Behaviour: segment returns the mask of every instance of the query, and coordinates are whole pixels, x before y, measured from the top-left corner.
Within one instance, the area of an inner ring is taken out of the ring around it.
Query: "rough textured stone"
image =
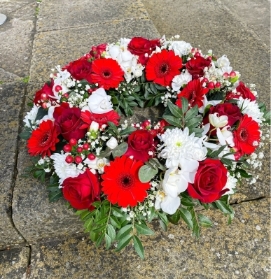
[[[229,12],[231,12],[237,21],[241,21],[244,25],[244,26],[249,28],[259,39],[269,47],[270,45],[270,1],[266,0],[260,0],[256,1],[250,0],[242,0],[236,1],[226,0],[220,1],[222,0],[215,0],[220,4],[224,6]]]
[[[1,97],[0,104],[0,145],[1,154],[0,165],[0,235],[0,249],[17,243],[21,243],[24,241],[15,229],[11,219],[12,217],[11,205],[12,199],[12,193],[14,185],[13,179],[16,174],[17,139],[19,128],[20,115],[25,91],[25,85],[21,83],[12,83],[0,85],[0,93]]]
[[[208,216],[215,221],[214,227],[203,231],[201,237],[198,241],[192,237],[190,231],[182,224],[175,226],[170,226],[168,232],[157,231],[155,235],[144,239],[145,253],[145,260],[141,260],[130,246],[120,253],[116,253],[112,250],[97,249],[84,238],[71,238],[60,241],[51,241],[32,246],[31,278],[77,278],[102,278],[135,279],[152,278],[189,279],[193,278],[200,279],[206,278],[239,279],[267,279],[270,271],[269,247],[270,237],[269,199],[264,199],[253,202],[245,202],[234,207],[236,212],[236,217],[231,225],[227,225],[227,219],[219,212],[208,211]]]
[[[28,270],[27,270],[30,253],[30,248],[26,247],[18,247],[10,250],[8,250],[0,251],[0,278],[3,279],[20,279],[27,278],[27,274]]]
[[[140,0],[128,0],[124,1],[120,0],[108,1],[104,0],[96,1],[83,0],[70,2],[67,6],[65,0],[58,0],[57,2],[53,0],[43,1],[40,3],[39,17],[37,24],[37,31],[39,32],[43,31],[64,29],[74,27],[88,26],[89,24],[105,22],[112,22],[116,20],[135,19],[148,19],[146,11]]]
[[[33,58],[31,63],[30,76],[30,80],[33,82],[44,82],[49,79],[50,69],[55,66],[58,65],[64,66],[65,64],[78,58],[90,50],[91,46],[106,42],[114,42],[122,37],[143,36],[151,38],[160,36],[151,21],[144,19],[138,19],[132,20],[105,22],[107,23],[94,24],[84,27],[45,32],[38,33],[35,38],[33,52]]]
[[[230,13],[228,7],[231,5],[223,6],[222,4],[216,5],[210,0],[205,1],[203,6],[201,0],[189,1],[180,1],[166,0],[150,1],[142,0],[151,18],[158,30],[160,34],[164,34],[169,38],[177,34],[180,34],[180,39],[188,42],[195,47],[199,47],[205,52],[211,48],[216,56],[227,55],[233,68],[241,73],[241,80],[247,83],[254,83],[258,92],[260,102],[264,102],[270,109],[270,67],[269,63],[270,59],[270,52],[268,48],[250,32],[250,30],[245,28],[245,24],[241,24],[232,13]],[[263,168],[257,171],[259,178],[256,184],[252,186],[243,182],[238,193],[233,200],[237,201],[253,199],[265,196],[270,196],[270,170],[269,166],[270,158],[270,144],[267,138],[264,150],[265,156]],[[246,2],[242,1],[243,4],[235,4],[235,15],[242,14],[242,5]],[[269,18],[264,17],[264,22],[268,25]],[[266,2],[265,10],[271,9]]]
[[[1,68],[8,72],[12,73],[21,77],[29,76],[30,61],[31,57],[32,39],[34,29],[35,13],[36,2],[28,0],[29,1],[0,1],[0,11],[6,14],[8,18],[4,25],[2,27],[1,25],[0,34],[1,47],[0,51],[1,63]],[[0,81],[9,81],[2,77],[0,72]]]

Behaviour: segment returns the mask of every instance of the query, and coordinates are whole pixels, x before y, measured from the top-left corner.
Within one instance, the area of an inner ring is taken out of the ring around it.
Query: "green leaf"
[[[62,192],[59,188],[59,191],[49,192],[49,202],[54,202],[59,200],[62,196]]]
[[[19,135],[21,139],[28,140],[30,138],[31,134],[31,130],[27,130],[29,129],[25,130],[21,133]]]
[[[120,238],[117,245],[117,249],[115,250],[119,251],[129,244],[129,243],[133,236],[130,234],[126,234],[128,235],[124,235],[121,239]]]
[[[119,230],[117,234],[116,239],[120,240],[122,238],[127,235],[129,235],[132,230],[132,226],[133,225],[130,224],[126,225]]]
[[[158,210],[158,215],[162,221],[163,222],[164,222],[167,227],[168,221],[167,215],[163,212],[159,212]]]
[[[182,124],[181,126],[181,122],[180,119],[170,115],[163,115],[163,119],[165,120],[170,124],[176,127],[181,128]]]
[[[107,228],[107,232],[112,241],[116,238],[116,232],[114,227],[110,224],[108,224]]]
[[[215,201],[215,205],[216,205],[218,209],[220,209],[223,213],[232,215],[233,213],[234,215],[234,212],[231,206],[226,203],[226,202],[220,200],[216,200],[218,201]]]
[[[150,83],[150,88],[153,93],[153,94],[157,94],[157,92],[158,94],[157,89],[153,83]]]
[[[240,173],[241,176],[245,178],[250,178],[253,176],[249,174],[243,169],[236,169],[236,172]]]
[[[168,220],[172,223],[176,225],[180,219],[181,217],[179,208],[174,214],[168,216]]]
[[[123,142],[114,149],[112,150],[112,154],[114,158],[117,157],[123,156],[122,155],[126,152],[128,148],[128,144],[125,142]]]
[[[199,238],[200,234],[200,228],[196,214],[196,213],[193,207],[192,208],[191,206],[190,211],[192,217],[193,229],[193,235],[197,238]]]
[[[93,219],[91,218],[87,220],[84,224],[85,229],[88,231],[92,229],[93,223]]]
[[[112,209],[113,213],[113,215],[120,218],[124,217],[124,215],[125,215],[123,211],[122,212],[119,208],[115,207],[110,208]]]
[[[177,106],[175,105],[170,101],[168,101],[167,105],[169,109],[173,116],[177,117],[178,118],[182,118],[183,116],[182,110]]]
[[[110,216],[110,221],[113,226],[119,229],[121,228],[121,225],[118,220],[115,216]]]
[[[122,136],[129,134],[136,130],[137,129],[131,126],[128,127],[120,132],[119,134]]]
[[[186,122],[192,119],[198,115],[198,108],[199,107],[195,106],[193,107],[186,112],[185,116],[185,120]]]
[[[152,230],[145,225],[141,223],[142,224],[135,224],[135,227],[138,233],[139,234],[148,235],[152,235],[155,233]]]
[[[133,237],[134,248],[137,253],[140,257],[142,259],[144,259],[144,248],[139,238],[135,235]]]
[[[181,197],[181,204],[188,207],[193,206],[195,206],[195,202],[192,201],[194,200],[190,197]]]
[[[100,201],[96,201],[92,203],[92,206],[96,207],[94,208],[99,208],[101,206],[101,202]]]
[[[191,118],[188,122],[187,120],[185,127],[186,125],[189,129],[190,130],[195,127],[199,125],[201,123],[202,119],[202,118],[201,116],[197,116],[193,118]]]
[[[164,231],[167,231],[167,225],[161,220],[159,220],[159,223],[161,227]]]
[[[150,210],[150,214],[148,216],[148,221],[150,222],[157,216],[156,212],[155,207],[151,207]]]
[[[106,148],[106,150],[100,152],[99,156],[97,156],[101,158],[108,157],[111,155],[112,150],[108,148]]]
[[[201,214],[198,214],[198,218],[199,222],[201,225],[201,226],[206,227],[212,227],[212,225],[213,225],[211,220],[207,217]]]
[[[155,166],[161,170],[165,171],[166,169],[166,167],[160,163],[158,159],[156,158],[151,158],[148,162]]]
[[[181,217],[185,222],[188,226],[188,227],[192,229],[193,227],[192,215],[191,215],[190,211],[182,207],[178,210],[180,210],[180,215]]]
[[[181,97],[181,102],[182,106],[181,109],[184,115],[187,111],[188,109],[188,99],[183,97]]]
[[[149,182],[158,172],[158,169],[156,168],[151,167],[147,165],[143,165],[139,170],[139,180],[143,183]]]
[[[35,122],[36,121],[42,119],[46,114],[47,116],[48,111],[44,109],[41,107],[39,107],[38,112],[36,116]]]
[[[107,251],[110,247],[112,243],[112,240],[108,234],[105,234],[105,239],[106,247]]]
[[[208,157],[213,158],[217,158],[220,153],[225,149],[226,145],[221,146],[218,150],[216,150],[214,151],[209,154],[208,153]]]

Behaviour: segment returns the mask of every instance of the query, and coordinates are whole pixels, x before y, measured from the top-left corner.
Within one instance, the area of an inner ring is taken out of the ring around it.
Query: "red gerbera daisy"
[[[171,51],[163,50],[159,53],[156,53],[151,56],[147,63],[146,68],[146,76],[147,80],[151,80],[158,84],[162,85],[163,86],[168,86],[171,84],[172,80],[175,76],[180,74],[180,70],[182,67],[182,59],[178,56],[175,55],[174,51]]]
[[[260,138],[259,124],[250,117],[247,115],[243,115],[245,116],[241,119],[237,129],[233,132],[234,142],[238,153],[239,151],[242,155],[246,154],[250,155],[249,154],[253,153],[259,144]]]
[[[92,71],[91,76],[93,84],[94,83],[98,83],[100,87],[102,87],[105,89],[113,88],[117,88],[120,83],[124,80],[124,73],[120,66],[119,65],[114,59],[109,58],[107,59],[98,59],[92,62]]]
[[[102,183],[102,191],[108,196],[108,200],[112,203],[117,204],[122,207],[132,206],[136,206],[138,202],[143,202],[147,195],[147,191],[150,187],[150,183],[143,183],[139,180],[138,173],[140,168],[143,164],[143,162],[130,159],[129,157],[123,156],[121,157],[117,157],[114,161],[110,163],[110,166],[105,166],[104,170],[104,174],[102,176],[103,181]]]
[[[42,157],[49,156],[51,155],[51,151],[55,151],[56,147],[55,146],[58,141],[59,143],[59,139],[57,138],[58,134],[56,127],[52,121],[50,120],[46,120],[48,121],[43,121],[37,129],[32,132],[31,136],[28,141],[28,151],[30,155],[34,156],[41,155]]]
[[[208,93],[209,89],[207,88],[202,87],[201,83],[199,79],[194,80],[190,81],[189,81],[185,88],[179,93],[178,92],[177,98],[176,105],[180,107],[182,107],[181,102],[181,97],[183,97],[187,98],[189,103],[191,107],[194,107],[196,105],[200,108],[203,104],[203,96]]]

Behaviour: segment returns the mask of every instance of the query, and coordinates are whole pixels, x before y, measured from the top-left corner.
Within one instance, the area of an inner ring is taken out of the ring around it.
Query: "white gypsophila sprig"
[[[159,149],[161,149],[159,156],[162,158],[166,159],[166,164],[167,168],[178,167],[182,168],[184,165],[194,161],[201,161],[205,159],[207,152],[207,148],[203,146],[202,142],[204,142],[202,138],[195,137],[194,134],[189,135],[189,130],[187,127],[183,130],[178,128],[165,130],[167,131],[159,137],[163,144]]]
[[[234,194],[234,191],[236,187],[236,185],[238,181],[237,179],[229,174],[229,171],[227,174],[227,180],[226,184],[222,190],[227,189],[229,190],[223,194],[225,195],[230,195]]]
[[[257,100],[252,101],[249,99],[244,99],[241,97],[240,97],[237,102],[238,107],[240,108],[243,114],[246,114],[258,123],[262,123],[264,113],[260,111],[260,110],[256,101]]]

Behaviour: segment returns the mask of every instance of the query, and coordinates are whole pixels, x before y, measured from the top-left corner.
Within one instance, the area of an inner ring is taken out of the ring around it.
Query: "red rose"
[[[52,91],[54,84],[54,80],[52,79],[50,83],[45,83],[43,87],[38,91],[37,91],[35,95],[34,100],[33,102],[37,105],[49,100],[51,101],[55,100],[53,91]]]
[[[156,46],[160,47],[160,43],[159,39],[149,40],[145,38],[141,37],[133,37],[128,45],[128,50],[133,54],[139,56],[139,62],[143,65],[145,65],[147,62],[149,57],[148,57],[156,48]],[[147,54],[147,56],[144,55]]]
[[[220,104],[211,107],[207,115],[204,117],[203,122],[205,124],[209,123],[209,114],[219,113],[218,114],[218,116],[222,116],[224,115],[228,116],[228,125],[231,127],[238,121],[242,118],[242,114],[238,106],[234,104],[230,103],[222,103],[224,104]],[[214,126],[210,125],[210,130],[213,130]],[[216,133],[215,129],[212,134],[216,134]]]
[[[72,76],[72,77],[78,80],[82,80],[84,79],[91,83],[92,82],[91,77],[92,63],[87,60],[87,57],[81,57],[81,58],[72,62],[71,62],[66,66],[63,68],[66,69]]]
[[[119,115],[116,111],[112,110],[106,113],[97,114],[86,110],[87,111],[81,112],[81,119],[82,119],[84,123],[81,127],[82,128],[89,128],[91,124],[92,121],[94,121],[98,123],[99,125],[99,127],[100,129],[103,124],[107,125],[108,122],[112,122],[113,123],[117,126],[119,123],[120,116]]]
[[[223,189],[226,184],[227,180],[227,170],[220,160],[209,158],[199,163],[199,167],[196,174],[195,179],[193,184],[189,183],[187,190],[189,195],[193,198],[197,199],[204,203],[210,203],[215,201],[219,199],[224,193],[228,191],[228,189]]]
[[[130,134],[128,138],[128,149],[125,154],[127,156],[133,156],[135,160],[139,160],[144,162],[148,160],[150,156],[148,151],[154,151],[154,138],[152,134],[149,131],[145,130],[137,130]]]
[[[250,99],[252,101],[256,100],[256,98],[254,94],[250,91],[250,89],[245,86],[243,82],[239,82],[239,84],[236,88],[236,93],[231,92],[227,94],[226,98],[227,100],[234,99],[239,99],[241,96],[244,99]]]
[[[55,122],[59,132],[63,137],[65,139],[68,141],[73,138],[77,140],[82,138],[84,137],[87,130],[81,128],[83,122],[80,117],[81,115],[81,110],[78,108],[72,107],[74,108],[70,108],[68,103],[61,103],[61,105],[60,106],[55,108],[53,116],[55,118]]]
[[[186,63],[186,67],[188,71],[192,76],[193,79],[195,79],[203,76],[204,75],[204,71],[203,71],[205,67],[209,67],[211,61],[204,58],[200,56],[193,58]]]
[[[100,187],[99,182],[97,176],[92,173],[89,169],[87,169],[83,174],[79,174],[77,177],[73,178],[70,177],[64,180],[62,186],[63,186],[62,190],[64,198],[70,203],[72,207],[79,210],[86,209],[93,209],[92,203],[100,199]]]

